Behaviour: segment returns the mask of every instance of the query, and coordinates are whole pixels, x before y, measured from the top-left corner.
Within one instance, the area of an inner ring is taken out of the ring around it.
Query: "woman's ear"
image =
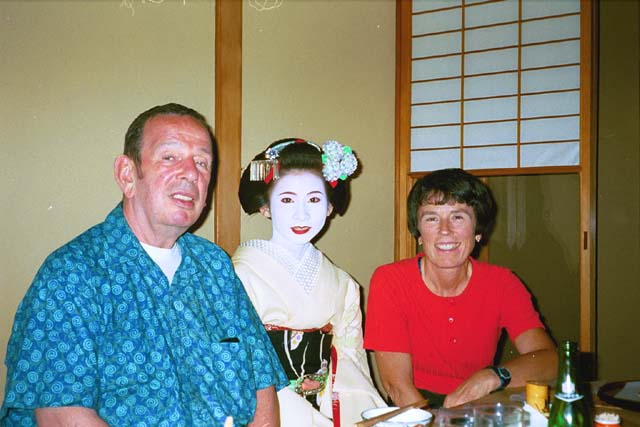
[[[479,243],[480,243],[481,239],[482,241],[482,236],[481,234],[477,234],[475,237],[476,242]]]
[[[260,206],[259,212],[264,216],[269,219],[271,219],[271,215],[269,207],[266,204],[261,207]]]
[[[117,156],[114,162],[114,177],[118,186],[119,186],[125,198],[131,198],[135,192],[135,183],[137,176],[137,170],[134,161],[122,153],[121,155]]]
[[[328,203],[327,208],[327,217],[329,217],[333,211],[333,205],[330,203]]]

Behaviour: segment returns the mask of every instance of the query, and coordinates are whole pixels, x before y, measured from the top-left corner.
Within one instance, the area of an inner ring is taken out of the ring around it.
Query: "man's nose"
[[[193,158],[186,158],[182,163],[182,177],[190,182],[196,182],[199,176],[198,171],[197,164]]]

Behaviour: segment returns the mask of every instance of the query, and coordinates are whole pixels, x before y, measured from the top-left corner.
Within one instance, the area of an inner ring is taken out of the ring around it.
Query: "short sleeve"
[[[544,328],[538,313],[535,309],[532,301],[532,297],[522,282],[510,271],[506,270],[504,282],[504,303],[501,308],[501,326],[505,328],[509,336],[512,341],[525,331],[536,328]]]
[[[365,325],[364,348],[372,350],[410,353],[410,342],[406,315],[407,311],[402,309],[403,292],[399,289],[403,283],[402,274],[390,264],[377,268],[371,279],[368,298]]]

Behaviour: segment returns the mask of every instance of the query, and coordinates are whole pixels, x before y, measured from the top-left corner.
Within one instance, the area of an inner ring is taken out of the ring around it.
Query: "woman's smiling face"
[[[275,181],[269,197],[269,210],[263,210],[263,214],[271,217],[273,234],[271,240],[284,246],[295,245],[300,245],[310,242],[324,227],[327,216],[333,211],[328,199],[323,178],[313,172],[292,170],[288,171]]]
[[[443,268],[455,268],[464,266],[474,248],[477,240],[481,235],[475,235],[476,217],[472,207],[463,203],[454,202],[438,205],[427,203],[419,207],[417,214],[417,223],[420,234],[420,239],[425,255],[425,261],[433,266]]]

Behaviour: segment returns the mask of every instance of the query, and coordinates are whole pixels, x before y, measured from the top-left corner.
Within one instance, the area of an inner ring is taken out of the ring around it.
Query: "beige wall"
[[[0,360],[4,361],[6,347],[16,307],[42,261],[50,252],[90,226],[102,220],[121,197],[112,176],[112,161],[122,150],[124,132],[133,118],[144,109],[174,100],[193,107],[213,119],[214,2],[189,0],[184,7],[179,0],[166,0],[163,5],[133,0],[135,14],[120,5],[122,1],[2,0],[0,6],[0,191],[1,198],[0,279]],[[3,362],[0,369],[0,396],[3,395],[6,370]],[[203,225],[200,233],[212,237],[211,223]]]
[[[598,322],[597,327],[600,377],[610,379],[640,378],[640,335],[638,328],[640,321],[640,219],[640,1],[608,0],[600,2],[600,47],[598,179],[598,259],[597,264]]]
[[[300,137],[320,143],[333,139],[353,147],[362,162],[362,174],[352,181],[352,199],[346,214],[333,219],[318,245],[334,262],[353,275],[365,287],[375,266],[392,261],[393,253],[394,118],[395,38],[395,1],[388,1],[330,0],[296,1],[285,0],[280,8],[260,12],[246,5],[244,9],[243,60],[243,165],[272,141],[287,137]],[[271,223],[260,215],[248,216],[242,213],[242,240],[259,237],[270,238]]]

